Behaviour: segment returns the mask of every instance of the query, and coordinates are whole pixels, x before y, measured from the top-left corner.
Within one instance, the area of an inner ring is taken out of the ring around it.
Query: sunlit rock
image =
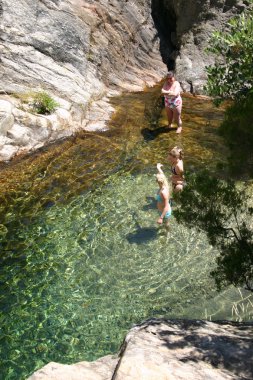
[[[7,136],[12,140],[15,145],[20,145],[22,146],[29,145],[29,141],[31,137],[30,128],[16,124],[14,124],[12,128],[8,131]]]
[[[5,144],[4,146],[0,148],[0,161],[7,161],[14,157],[15,155],[18,151],[18,147],[13,145]]]
[[[201,320],[175,320],[151,319],[131,329],[125,339],[118,356],[113,359],[109,356],[91,363],[83,362],[69,366],[55,363],[50,363],[32,375],[28,380],[63,380],[68,379],[77,380],[85,378],[87,380],[159,380],[220,380],[251,379],[253,375],[253,324],[224,321],[215,323]]]
[[[47,365],[40,370],[34,373],[28,380],[71,380],[111,380],[113,373],[118,362],[118,358],[109,355],[94,362],[80,362],[76,364],[72,365],[66,365],[52,362]]]
[[[160,58],[159,41],[151,15],[151,0],[122,2],[113,0],[95,0],[90,3],[81,0],[75,1],[32,1],[20,2],[16,0],[3,0],[1,27],[1,89],[8,94],[24,94],[33,91],[45,91],[57,101],[59,108],[56,113],[45,117],[49,124],[40,128],[52,128],[49,140],[43,139],[44,143],[68,136],[82,129],[95,129],[106,129],[106,122],[113,111],[106,96],[110,92],[119,93],[123,90],[140,91],[146,86],[152,86],[166,74],[166,67]],[[29,104],[18,104],[12,115],[3,120],[2,129],[3,135],[15,124],[37,128],[40,119],[35,119],[30,113]],[[4,111],[11,115],[11,110]]]

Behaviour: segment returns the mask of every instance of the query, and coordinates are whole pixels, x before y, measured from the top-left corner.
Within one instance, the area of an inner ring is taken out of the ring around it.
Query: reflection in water
[[[169,147],[180,144],[186,152],[185,164],[188,171],[193,171],[205,166],[215,171],[216,164],[224,159],[224,146],[214,131],[222,116],[221,110],[214,114],[210,103],[194,98],[184,98],[184,133],[178,137],[174,132],[157,134],[154,139],[143,139],[142,131],[146,128],[153,130],[163,128],[166,118],[163,110],[160,121],[152,117],[152,110],[160,103],[159,90],[153,89],[143,94],[131,94],[112,100],[118,111],[113,117],[110,130],[103,134],[86,133],[2,168],[0,184],[2,223],[0,227],[1,247],[0,291],[1,307],[1,374],[5,380],[25,378],[28,374],[50,361],[69,363],[81,360],[93,360],[108,353],[116,352],[126,332],[131,325],[149,317],[233,319],[252,319],[251,297],[231,287],[218,295],[209,274],[215,259],[215,251],[207,242],[205,235],[177,224],[171,217],[171,231],[168,239],[163,228],[157,227],[157,213],[154,198],[157,188],[154,177],[156,161],[165,163]],[[159,107],[154,114],[160,115]]]

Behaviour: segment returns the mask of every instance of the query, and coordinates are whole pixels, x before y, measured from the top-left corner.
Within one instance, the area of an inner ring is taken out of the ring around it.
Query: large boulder
[[[65,365],[54,363],[50,363],[33,374],[28,380],[77,380],[81,379],[90,380],[210,380],[252,380],[253,376],[253,323],[239,323],[226,321],[220,322],[211,322],[200,320],[177,320],[151,319],[131,329],[125,339],[117,357],[108,356],[91,363],[83,362],[72,365]]]

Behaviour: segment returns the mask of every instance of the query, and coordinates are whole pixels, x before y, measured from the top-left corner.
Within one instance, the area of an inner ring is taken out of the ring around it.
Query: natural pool
[[[127,330],[134,324],[151,317],[224,319],[245,320],[252,319],[252,297],[247,293],[232,287],[217,295],[209,272],[214,264],[216,251],[207,243],[205,235],[180,225],[172,218],[170,236],[166,237],[163,230],[156,226],[157,213],[154,204],[156,161],[166,163],[167,150],[178,143],[185,149],[185,163],[188,173],[205,166],[214,171],[218,163],[221,175],[227,175],[223,163],[225,152],[221,139],[217,136],[216,129],[222,118],[222,110],[215,110],[207,100],[190,97],[184,97],[184,133],[178,137],[174,132],[166,132],[163,127],[166,122],[164,113],[160,114],[159,89],[151,89],[142,93],[111,99],[117,111],[111,121],[110,131],[102,133],[86,133],[23,159],[2,168],[0,183],[2,225],[0,225],[1,243],[0,295],[1,299],[1,375],[4,380],[25,378],[36,369],[51,361],[69,363],[85,360],[92,360],[117,351]]]

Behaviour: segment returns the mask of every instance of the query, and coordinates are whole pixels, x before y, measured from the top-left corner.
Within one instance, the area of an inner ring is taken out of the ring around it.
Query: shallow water
[[[223,163],[226,151],[215,130],[222,118],[222,110],[213,110],[212,104],[205,100],[189,97],[184,97],[184,133],[179,137],[174,132],[166,132],[163,127],[166,123],[164,111],[160,114],[159,89],[153,89],[143,93],[126,95],[112,100],[117,112],[111,121],[110,130],[104,133],[86,133],[2,168],[0,186],[2,223],[0,227],[1,245],[0,295],[1,299],[1,373],[4,379],[24,379],[37,368],[51,361],[70,363],[83,360],[92,360],[117,351],[127,330],[134,324],[151,317],[224,319],[245,320],[253,319],[252,297],[247,293],[231,287],[218,295],[209,273],[214,264],[216,252],[207,242],[205,235],[179,225],[172,216],[169,237],[156,223],[157,215],[154,198],[157,189],[154,178],[156,161],[164,162],[166,169],[166,155],[170,147],[179,144],[185,149],[185,163],[188,173],[206,166],[215,171],[218,163],[220,175],[227,175]]]

